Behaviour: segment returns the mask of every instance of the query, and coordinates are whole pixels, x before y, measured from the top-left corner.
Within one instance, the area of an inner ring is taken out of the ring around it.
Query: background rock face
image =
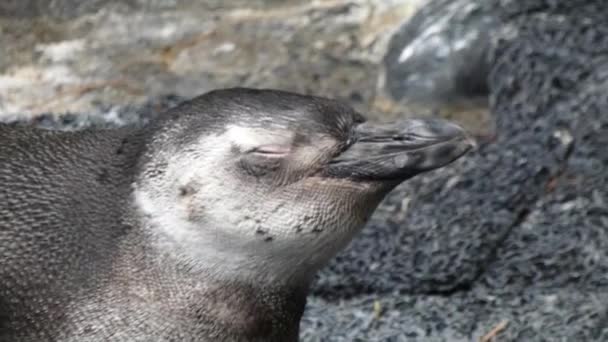
[[[491,49],[491,40],[500,30],[496,10],[492,10],[493,1],[451,0],[453,1],[433,1],[419,10],[392,38],[384,61],[386,68],[385,85],[390,96],[397,101],[406,98],[433,103],[439,100],[448,101],[457,101],[459,97],[487,96],[488,90],[486,79],[490,65],[487,54]]]
[[[409,17],[424,0],[395,0],[376,2],[361,0],[289,1],[198,1],[194,0],[150,1],[139,0],[121,1],[106,0],[86,1],[67,0],[41,1],[32,0],[0,2],[0,44],[6,48],[0,56],[0,114],[38,115],[42,113],[83,112],[105,114],[106,108],[99,110],[100,105],[122,106],[140,104],[167,94],[191,97],[218,87],[242,86],[279,88],[306,93],[322,94],[347,100],[359,109],[368,111],[376,90],[376,76],[390,32]]]
[[[475,341],[502,322],[509,322],[499,336],[499,341],[607,341],[608,337],[608,119],[608,5],[600,1],[482,0],[300,1],[109,1],[4,1],[0,6],[0,43],[10,48],[0,56],[0,115],[3,120],[19,120],[60,129],[141,123],[183,99],[214,88],[239,85],[277,88],[341,98],[377,121],[412,115],[443,115],[462,123],[482,138],[480,150],[444,169],[420,176],[399,187],[387,198],[363,233],[319,275],[301,327],[304,341]]]
[[[393,35],[383,60],[383,68],[380,79],[381,90],[378,95],[381,100],[397,110],[404,108],[428,109],[442,116],[460,121],[475,133],[483,133],[492,127],[488,121],[487,108],[488,87],[487,80],[490,64],[488,53],[492,50],[492,41],[498,35],[502,28],[498,23],[495,1],[485,0],[445,0],[430,2],[424,6],[404,25]]]

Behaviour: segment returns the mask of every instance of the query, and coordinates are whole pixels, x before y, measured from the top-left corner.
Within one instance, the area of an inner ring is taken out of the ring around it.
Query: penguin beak
[[[403,181],[420,173],[442,167],[454,161],[477,145],[460,126],[444,120],[434,119],[412,119],[389,124],[377,124],[366,122],[354,127],[353,143],[342,153],[330,161],[325,171],[327,176],[337,178],[345,178],[362,181]]]

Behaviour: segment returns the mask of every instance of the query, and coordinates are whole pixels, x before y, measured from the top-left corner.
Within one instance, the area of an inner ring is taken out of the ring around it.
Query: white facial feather
[[[282,130],[271,131],[232,126],[221,135],[202,137],[188,153],[177,151],[165,154],[167,167],[162,177],[143,182],[135,191],[135,203],[149,223],[154,240],[162,251],[173,255],[182,262],[218,277],[273,282],[309,276],[347,243],[362,225],[375,206],[365,203],[365,193],[371,191],[363,186],[345,185],[341,187],[327,180],[309,178],[284,187],[270,188],[254,181],[247,183],[234,175],[236,164],[231,148],[235,145],[247,148],[291,138]],[[194,193],[179,197],[179,188],[195,188]],[[349,203],[359,196],[363,204]]]

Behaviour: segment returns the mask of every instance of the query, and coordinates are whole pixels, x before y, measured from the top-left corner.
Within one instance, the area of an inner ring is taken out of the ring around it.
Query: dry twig
[[[499,334],[504,330],[505,330],[508,324],[508,320],[503,320],[493,328],[485,335],[480,338],[478,342],[493,342],[495,337]]]

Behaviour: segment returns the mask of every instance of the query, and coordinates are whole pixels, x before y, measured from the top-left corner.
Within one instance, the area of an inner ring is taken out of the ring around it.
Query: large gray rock
[[[0,2],[0,46],[4,47],[0,56],[0,115],[36,116],[45,113],[84,112],[102,116],[106,107],[140,105],[151,99],[173,94],[184,97],[192,97],[212,89],[236,86],[268,87],[345,99],[366,113],[374,99],[379,64],[388,35],[424,0],[390,0],[374,2],[366,0],[303,1],[299,0],[127,0],[11,0]]]
[[[417,12],[412,18],[403,25],[391,39],[384,61],[386,70],[385,87],[391,98],[397,101],[403,100],[429,102],[448,102],[457,101],[464,97],[484,96],[488,95],[487,77],[490,66],[488,56],[492,43],[492,38],[498,34],[499,29],[496,5],[495,1],[481,0],[434,0]]]
[[[433,0],[424,6],[409,20],[404,22],[390,40],[387,51],[383,59],[376,102],[387,112],[402,114],[405,108],[417,115],[440,115],[459,122],[469,129],[473,134],[486,135],[493,130],[493,122],[490,117],[487,100],[488,96],[488,88],[487,79],[490,68],[489,54],[493,48],[495,40],[504,28],[499,22],[499,9],[496,5],[496,0]]]

